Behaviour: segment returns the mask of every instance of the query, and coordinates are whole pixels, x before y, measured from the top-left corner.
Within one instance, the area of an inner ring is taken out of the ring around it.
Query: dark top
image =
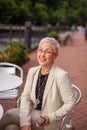
[[[87,26],[85,29],[85,35],[87,35]]]
[[[47,80],[49,74],[43,75],[42,76],[41,72],[39,72],[38,78],[36,86],[36,99],[40,101],[38,102],[35,109],[40,110],[41,110],[42,105],[43,97],[44,92]]]

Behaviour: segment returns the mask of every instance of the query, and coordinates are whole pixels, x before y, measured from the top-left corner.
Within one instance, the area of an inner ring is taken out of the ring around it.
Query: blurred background
[[[56,38],[59,42],[61,46],[66,45],[68,40],[72,43],[72,38],[71,33],[74,33],[74,31],[80,31],[80,33],[84,33],[84,29],[87,23],[87,0],[39,0],[0,0],[0,61],[14,62],[15,64],[15,61],[12,60],[14,56],[14,54],[18,54],[16,57],[18,58],[18,56],[21,60],[21,53],[25,56],[24,58],[24,62],[20,64],[22,64],[26,61],[27,61],[26,55],[28,51],[31,51],[37,48],[39,42],[42,37],[49,36]],[[16,63],[19,64],[19,59],[16,59]],[[22,52],[20,50],[19,48],[22,48]],[[14,47],[16,49],[11,49]],[[20,52],[20,56],[19,56],[19,51]],[[11,54],[7,53],[11,52]]]
[[[24,25],[25,21],[30,21],[33,23],[31,24],[40,25],[45,25],[49,24],[54,25],[58,24],[61,25],[73,25],[71,24],[80,25],[85,25],[87,22],[87,0],[53,0],[0,0],[0,23],[3,24],[23,25]]]

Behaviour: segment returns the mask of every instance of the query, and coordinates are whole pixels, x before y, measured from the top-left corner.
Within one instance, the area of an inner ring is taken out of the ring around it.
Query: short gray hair
[[[52,45],[53,48],[55,53],[58,53],[58,51],[60,47],[60,45],[56,39],[51,37],[44,37],[46,38],[42,38],[39,44],[39,45],[45,42],[50,43],[48,44]]]

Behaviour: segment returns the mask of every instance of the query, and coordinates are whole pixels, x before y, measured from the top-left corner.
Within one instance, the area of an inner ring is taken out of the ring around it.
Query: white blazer
[[[53,65],[50,71],[46,85],[43,97],[42,108],[41,113],[43,114],[41,115],[46,115],[48,116],[50,120],[50,124],[45,127],[44,129],[47,130],[58,130],[58,129],[60,122],[64,115],[68,114],[68,112],[70,112],[74,106],[76,99],[75,101],[74,91],[73,91],[69,76],[69,74],[67,72],[60,68],[55,65]],[[38,77],[38,74],[40,70],[41,66],[36,66],[38,67],[34,67],[29,70],[25,85],[24,90],[21,96],[20,114],[20,125],[22,126],[26,125],[30,125],[31,112],[34,108],[36,104],[36,99],[35,95],[36,85]]]

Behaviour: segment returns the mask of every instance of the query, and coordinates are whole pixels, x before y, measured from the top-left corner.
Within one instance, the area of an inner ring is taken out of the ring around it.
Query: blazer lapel
[[[40,71],[40,67],[38,70],[34,75],[33,80],[32,93],[31,92],[32,98],[34,103],[36,103],[36,93],[35,95],[37,81],[39,72]]]
[[[55,72],[55,65],[53,65],[50,71],[46,85],[44,92],[43,98],[42,107],[43,108],[46,98],[52,86],[53,80],[54,82]]]

